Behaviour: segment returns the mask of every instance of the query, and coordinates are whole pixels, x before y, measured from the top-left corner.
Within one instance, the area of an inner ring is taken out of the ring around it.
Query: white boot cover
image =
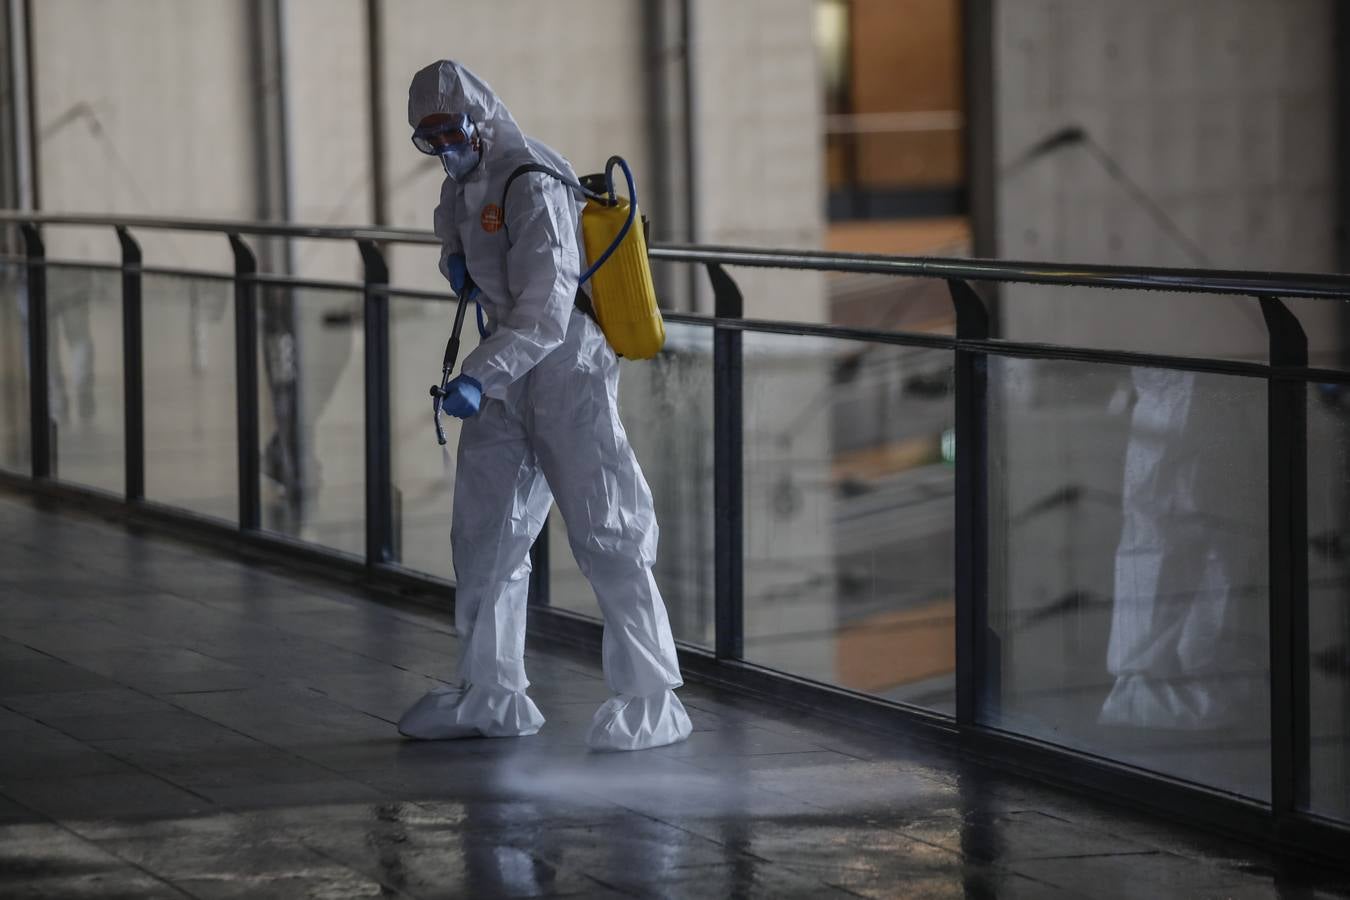
[[[537,733],[545,720],[533,701],[524,693],[476,685],[439,686],[426,694],[404,713],[398,724],[398,731],[406,737],[428,740],[440,740],[470,737],[507,737],[531,735]]]
[[[686,739],[692,731],[692,724],[682,703],[672,690],[668,689],[645,697],[622,695],[613,697],[602,705],[593,718],[587,739],[590,749],[606,751],[627,751],[647,749],[675,743]]]

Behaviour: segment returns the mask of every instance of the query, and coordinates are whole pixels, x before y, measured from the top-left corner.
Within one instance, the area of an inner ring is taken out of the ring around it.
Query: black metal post
[[[49,398],[49,347],[46,296],[46,275],[45,250],[38,227],[32,224],[24,224],[21,228],[26,247],[27,263],[27,332],[29,356],[31,471],[34,479],[54,478],[53,445]]]
[[[258,395],[258,311],[256,274],[258,266],[253,252],[235,233],[229,233],[229,239],[235,260],[235,312],[239,523],[241,530],[257,530],[261,525]]]
[[[714,463],[715,652],[718,659],[741,659],[744,651],[744,583],[743,382],[742,333],[739,329],[715,326],[713,339],[714,403],[713,417]],[[715,298],[715,315],[720,319],[740,319],[743,314],[743,298],[737,285],[720,265],[711,262],[707,267]]]
[[[145,440],[144,407],[142,253],[138,243],[126,227],[118,226],[116,230],[122,253],[122,302],[123,324],[125,491],[128,502],[137,502],[145,498]]]
[[[384,290],[389,280],[388,267],[381,248],[372,240],[358,240],[364,267],[364,349],[366,524],[366,556],[369,566],[389,562],[393,557],[392,480],[391,449],[389,299]]]
[[[955,351],[955,531],[956,553],[955,589],[956,717],[960,725],[980,724],[998,699],[995,677],[999,671],[998,640],[989,630],[987,577],[988,567],[987,355],[961,346],[959,342],[986,340],[989,333],[989,316],[984,302],[967,282],[953,279],[947,282],[956,313],[958,346]]]
[[[1307,527],[1308,496],[1307,475],[1307,383],[1301,379],[1281,376],[1276,370],[1268,381],[1268,513],[1270,588],[1269,627],[1270,633],[1272,810],[1278,823],[1308,806],[1310,772],[1310,694],[1308,548]],[[1299,322],[1283,303],[1273,297],[1258,297],[1269,334],[1271,366],[1275,369],[1306,367],[1308,360],[1307,338]]]

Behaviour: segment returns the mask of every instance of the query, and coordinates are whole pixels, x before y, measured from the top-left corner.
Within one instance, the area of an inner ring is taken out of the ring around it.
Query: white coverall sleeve
[[[486,396],[504,400],[507,388],[563,343],[578,287],[580,256],[576,238],[575,208],[567,188],[555,180],[538,172],[519,179],[506,200],[506,227],[510,243],[505,260],[508,290],[507,311],[494,324],[494,331],[465,360],[462,371],[480,383]]]

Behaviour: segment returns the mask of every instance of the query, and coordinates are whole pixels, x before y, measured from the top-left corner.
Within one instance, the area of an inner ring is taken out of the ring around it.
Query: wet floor
[[[1323,871],[956,761],[933,748],[882,737],[694,684],[682,691],[697,731],[686,744],[635,754],[594,754],[584,748],[585,725],[608,693],[589,653],[531,645],[531,693],[549,721],[540,735],[525,739],[421,743],[403,741],[392,726],[402,709],[453,670],[458,647],[447,616],[380,603],[363,594],[75,514],[39,508],[20,495],[0,494],[0,897],[536,897],[1313,898],[1350,897],[1350,874]]]

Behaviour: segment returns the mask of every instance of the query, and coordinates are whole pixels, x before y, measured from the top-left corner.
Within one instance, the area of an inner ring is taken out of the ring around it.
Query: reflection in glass
[[[263,284],[259,290],[261,357],[261,467],[264,528],[349,553],[364,554],[364,387],[362,358],[356,347],[362,324],[362,295],[360,291],[320,290]]]
[[[954,476],[950,440],[953,418],[951,353],[864,342],[745,333],[745,658],[794,674],[952,713],[954,684],[953,527]]]
[[[31,446],[26,318],[27,300],[26,269],[20,265],[0,262],[0,469],[26,474],[31,470]]]
[[[434,383],[439,384],[445,345],[451,333],[455,308],[453,296],[447,293],[448,302],[390,297],[391,355],[391,404],[394,517],[399,559],[409,568],[453,580],[454,574],[450,536],[456,457],[461,421],[450,416],[441,417],[448,444],[438,447],[433,426],[432,403],[428,388]],[[479,338],[470,309],[461,336],[460,364],[476,346]]]
[[[1269,692],[1268,688],[1265,385],[1262,380],[1099,365],[990,358],[990,649],[995,675],[988,704],[990,724],[1259,799],[1269,796]]]
[[[125,490],[124,451],[124,399],[122,337],[121,276],[119,271],[56,265],[47,266],[47,294],[50,414],[53,424],[53,474],[61,480],[119,493]]]
[[[1308,471],[1309,505],[1309,557],[1310,607],[1309,636],[1311,735],[1310,810],[1321,815],[1350,822],[1350,590],[1350,477],[1350,405],[1344,385],[1310,385],[1308,402],[1309,444]]]
[[[623,424],[652,492],[660,531],[660,541],[654,574],[664,598],[675,638],[711,647],[713,636],[712,328],[667,322],[667,339],[664,351],[652,360],[621,363],[620,405]],[[566,531],[556,509],[550,517],[550,602],[554,606],[593,616],[600,615],[592,590],[578,570],[567,543]]]
[[[1107,667],[1116,680],[1101,709],[1102,723],[1188,730],[1241,727],[1267,698],[1267,646],[1262,618],[1265,614],[1265,478],[1259,477],[1264,454],[1251,449],[1264,443],[1263,415],[1228,408],[1221,397],[1207,396],[1195,373],[1136,368],[1131,372],[1134,395],[1122,486],[1123,531],[1116,559],[1114,604]],[[1212,442],[1226,432],[1234,441],[1221,449]]]
[[[233,521],[238,515],[236,392],[233,286],[228,280],[145,275],[142,284],[146,470],[146,498]]]

